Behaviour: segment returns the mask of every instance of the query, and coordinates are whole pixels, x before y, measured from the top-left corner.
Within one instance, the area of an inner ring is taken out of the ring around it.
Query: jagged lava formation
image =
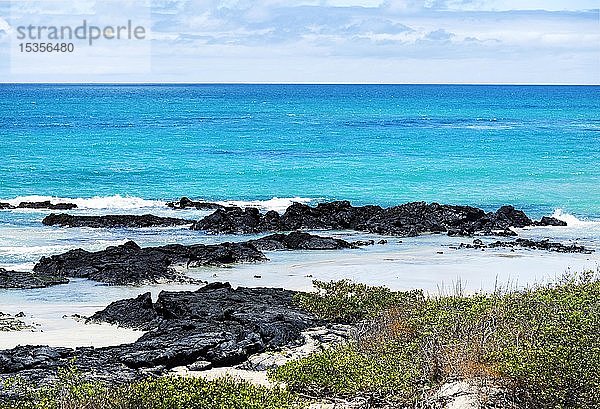
[[[104,322],[148,331],[134,343],[101,348],[86,347],[77,349],[37,346],[21,346],[8,350],[0,351],[0,380],[18,376],[41,385],[55,378],[57,369],[67,365],[73,360],[87,378],[100,379],[113,383],[126,382],[148,376],[165,374],[170,368],[187,365],[204,368],[233,365],[243,362],[252,354],[288,346],[300,345],[304,342],[301,331],[324,324],[319,319],[295,306],[293,302],[294,292],[282,289],[262,288],[233,288],[227,283],[213,283],[193,292],[161,292],[154,304],[148,292],[135,298],[115,302],[89,318],[93,322]]]
[[[217,234],[238,234],[307,229],[312,230],[353,230],[395,236],[409,237],[425,233],[444,233],[455,236],[466,236],[476,234],[513,236],[517,234],[510,228],[521,228],[529,226],[566,225],[566,223],[551,217],[545,217],[538,222],[532,221],[525,213],[510,206],[503,206],[495,212],[489,212],[470,206],[441,205],[436,203],[414,202],[388,208],[373,205],[357,207],[351,205],[349,201],[339,201],[328,203],[322,203],[314,207],[299,203],[294,203],[281,215],[273,210],[262,214],[255,208],[226,207],[219,209],[192,225],[192,229]]]

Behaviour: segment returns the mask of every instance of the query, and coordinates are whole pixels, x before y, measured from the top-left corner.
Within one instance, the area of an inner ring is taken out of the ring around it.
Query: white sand
[[[83,346],[101,347],[134,342],[144,333],[107,324],[85,324],[82,320],[76,319],[71,316],[64,316],[65,313],[73,313],[74,306],[48,305],[44,304],[34,305],[29,304],[25,307],[5,306],[0,305],[0,310],[13,314],[24,311],[27,317],[19,319],[36,327],[36,331],[27,331],[5,332],[0,333],[0,349],[9,349],[21,345],[42,345],[73,348]],[[85,307],[78,306],[77,313],[86,313],[90,315],[99,309],[95,306]]]
[[[218,281],[227,281],[236,286],[255,286],[278,287],[303,291],[310,290],[315,279],[324,281],[346,279],[371,285],[386,286],[394,290],[422,289],[431,294],[452,291],[458,281],[466,293],[494,290],[496,285],[513,288],[556,280],[567,271],[597,270],[600,260],[600,251],[593,254],[565,254],[541,251],[500,249],[482,251],[469,249],[453,250],[448,245],[416,246],[394,243],[355,250],[324,252],[299,251],[287,253],[285,257],[272,253],[267,255],[273,259],[265,264],[247,264],[229,268],[196,269],[187,273],[194,277],[211,282]],[[467,243],[473,239],[462,239]]]

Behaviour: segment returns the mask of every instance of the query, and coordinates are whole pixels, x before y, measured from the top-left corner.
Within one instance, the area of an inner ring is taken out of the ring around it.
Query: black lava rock
[[[28,289],[49,287],[50,286],[60,284],[65,284],[69,282],[65,277],[48,274],[39,274],[28,272],[11,271],[0,268],[0,288],[9,289]]]
[[[252,243],[257,249],[265,251],[280,250],[331,250],[355,248],[356,246],[344,240],[298,232],[294,232],[287,234],[275,234],[255,240],[250,240],[249,243]]]
[[[558,226],[562,227],[567,226],[567,223],[561,220],[557,219],[553,217],[543,216],[540,221],[534,222],[533,225],[538,226]]]
[[[89,321],[98,322],[104,322],[112,324],[116,324],[122,327],[145,330],[145,331],[158,326],[159,317],[154,307],[150,292],[141,295],[136,298],[121,300],[112,303],[102,311],[97,312],[89,318]]]
[[[535,250],[540,250],[564,253],[575,253],[590,254],[594,252],[594,250],[575,244],[564,244],[555,242],[551,242],[548,240],[535,240],[519,238],[513,241],[498,241],[485,244],[481,239],[474,240],[472,244],[466,243],[461,243],[460,248],[478,249],[495,248],[523,248]]]
[[[352,230],[404,237],[413,236],[425,233],[444,233],[457,236],[480,234],[495,235],[517,235],[509,228],[522,228],[533,224],[530,218],[512,206],[503,206],[495,212],[487,213],[480,209],[468,206],[441,205],[436,203],[414,202],[388,208],[373,206],[353,207],[348,200],[328,203],[323,203],[313,207],[303,204],[295,203],[288,207],[284,214],[280,215],[276,212],[271,211],[263,215],[257,209],[249,208],[230,207],[219,209],[212,214],[193,224],[191,228],[217,234],[237,234],[282,231],[293,231],[302,229],[315,230]]]
[[[82,249],[73,250],[62,254],[49,257],[43,257],[34,267],[34,273],[70,277],[86,278],[100,282],[115,285],[129,285],[154,284],[167,281],[182,282],[195,282],[183,274],[176,272],[173,267],[177,265],[196,266],[220,266],[234,263],[266,261],[266,257],[252,245],[245,243],[225,243],[214,245],[170,245],[159,247],[140,248],[135,242],[130,241],[122,245],[109,247],[104,250],[96,252],[89,252]]]
[[[217,234],[241,234],[265,232],[270,230],[264,223],[265,216],[261,215],[258,209],[254,208],[250,208],[242,209],[238,207],[227,207],[218,210],[192,225],[192,230],[202,230]],[[272,227],[276,228],[280,226],[276,220]]]
[[[203,368],[234,365],[245,361],[249,355],[270,349],[274,350],[286,346],[300,345],[304,342],[301,331],[324,324],[310,314],[297,308],[292,301],[294,292],[281,289],[261,288],[243,288],[233,289],[229,284],[213,283],[194,292],[161,292],[156,303],[152,303],[149,294],[144,294],[134,299],[117,301],[90,318],[93,322],[103,321],[131,328],[143,329],[148,331],[134,343],[102,348],[80,348],[76,349],[26,346],[0,351],[0,380],[16,376],[41,385],[55,378],[57,369],[69,364],[72,360],[87,379],[97,379],[112,383],[123,383],[153,375],[161,375],[171,368],[201,362]]]
[[[38,209],[61,210],[71,210],[79,207],[75,204],[71,203],[63,203],[53,204],[49,201],[45,201],[41,202],[22,202],[16,207],[22,209]]]
[[[127,227],[132,228],[155,227],[165,227],[192,224],[193,221],[182,219],[166,217],[160,217],[152,215],[115,215],[93,216],[84,216],[52,213],[43,219],[42,223],[49,226],[78,227],[104,228]]]

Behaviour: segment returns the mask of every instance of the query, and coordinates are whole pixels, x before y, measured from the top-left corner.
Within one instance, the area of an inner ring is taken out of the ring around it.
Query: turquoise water
[[[507,202],[518,206],[535,215],[548,214],[559,208],[583,218],[600,219],[600,87],[542,86],[334,85],[168,85],[152,86],[0,85],[0,200],[29,195],[44,195],[73,198],[120,195],[152,199],[170,199],[185,195],[213,200],[263,200],[275,197],[301,197],[315,199],[349,199],[355,203],[396,204],[413,200],[469,204],[491,209]]]

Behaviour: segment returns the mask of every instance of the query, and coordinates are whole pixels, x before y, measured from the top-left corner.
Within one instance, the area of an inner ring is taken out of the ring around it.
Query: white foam
[[[72,249],[74,247],[71,245],[51,245],[41,246],[31,245],[29,246],[0,246],[0,255],[4,256],[9,255],[18,255],[41,254],[51,254],[56,253],[65,252]]]
[[[153,207],[165,207],[165,201],[148,200],[137,197],[129,196],[122,196],[117,194],[112,196],[97,196],[90,198],[65,198],[50,196],[41,196],[37,195],[25,196],[20,196],[6,201],[15,207],[22,202],[36,202],[49,201],[54,204],[59,203],[73,203],[77,205],[79,209],[133,209]]]
[[[575,216],[566,212],[562,209],[558,207],[551,216],[559,220],[566,222],[568,227],[581,227],[586,226],[599,225],[600,222],[596,221],[588,221],[579,219]]]
[[[244,201],[222,201],[217,203],[228,206],[249,207],[255,207],[265,211],[274,210],[278,212],[283,212],[291,205],[295,202],[306,204],[311,202],[314,199],[308,198],[297,197],[287,198],[283,198],[273,197],[272,199],[266,200]]]
[[[132,196],[122,196],[117,194],[112,196],[97,196],[90,198],[67,198],[51,196],[32,195],[28,196],[21,196],[11,199],[0,199],[0,202],[7,202],[14,206],[18,205],[22,202],[36,202],[49,201],[54,204],[61,203],[73,203],[77,205],[79,209],[122,209],[127,210],[147,208],[159,208],[166,209],[166,201],[156,200],[149,200]],[[296,197],[284,198],[274,197],[267,200],[258,200],[248,201],[234,200],[218,201],[217,203],[228,206],[251,207],[255,207],[265,211],[274,210],[280,212],[285,211],[292,203],[297,202],[305,204],[309,203],[314,199],[301,197]]]

